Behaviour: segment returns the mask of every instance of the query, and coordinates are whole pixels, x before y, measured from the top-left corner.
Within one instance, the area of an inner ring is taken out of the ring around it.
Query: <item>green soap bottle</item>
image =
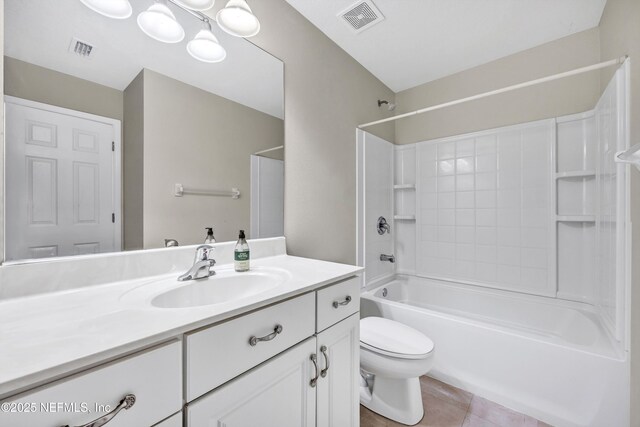
[[[234,267],[236,272],[242,272],[249,271],[250,267],[250,249],[245,237],[245,233],[244,230],[240,230],[238,239],[237,243],[235,247],[234,256]]]

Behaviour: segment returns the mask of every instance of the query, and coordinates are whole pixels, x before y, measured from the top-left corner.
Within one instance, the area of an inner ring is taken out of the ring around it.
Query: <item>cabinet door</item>
[[[316,376],[316,370],[309,356],[315,355],[316,345],[314,337],[273,358],[197,400],[187,405],[187,427],[219,426],[232,427],[314,427],[316,418],[316,388],[310,385],[310,380]]]
[[[318,361],[321,371],[324,375],[319,378],[317,390],[317,427],[359,427],[359,314],[358,312],[317,335],[317,347]]]

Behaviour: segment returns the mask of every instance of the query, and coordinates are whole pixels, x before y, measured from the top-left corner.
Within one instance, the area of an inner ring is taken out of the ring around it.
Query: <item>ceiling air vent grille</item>
[[[73,38],[69,47],[69,52],[77,55],[84,58],[89,58],[94,48],[91,44],[82,41],[76,38]]]
[[[384,20],[384,17],[371,0],[367,0],[363,1],[359,1],[338,15],[348,26],[352,30],[356,33],[359,33]]]

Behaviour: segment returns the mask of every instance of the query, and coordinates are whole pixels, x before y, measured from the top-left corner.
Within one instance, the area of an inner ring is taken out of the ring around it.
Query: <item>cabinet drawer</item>
[[[317,332],[321,331],[359,311],[360,301],[361,277],[354,277],[317,291]]]
[[[214,326],[207,329],[188,334],[186,338],[186,387],[187,401],[191,401],[273,356],[313,335],[315,323],[315,296],[313,292],[293,299]],[[265,339],[251,344],[249,340],[253,337]],[[274,333],[278,324],[282,328],[280,333]]]
[[[115,409],[124,397],[130,394],[135,396],[135,403],[128,409],[121,410],[108,425],[116,427],[136,427],[152,425],[181,410],[182,403],[181,388],[182,381],[181,374],[182,354],[180,342],[175,341],[169,344],[134,355],[55,382],[13,398],[6,399],[10,407],[14,407],[17,412],[0,411],[0,426],[23,427],[32,427],[37,426],[48,427],[84,425]],[[28,406],[30,412],[25,414]]]

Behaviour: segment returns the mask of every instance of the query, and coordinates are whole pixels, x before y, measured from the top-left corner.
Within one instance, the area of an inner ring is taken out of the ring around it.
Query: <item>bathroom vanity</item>
[[[236,274],[230,267],[232,244],[215,244],[219,267],[215,276],[200,281],[178,282],[176,273],[188,266],[194,247],[88,257],[74,260],[80,270],[98,262],[129,274],[127,256],[147,257],[149,262],[159,266],[173,256],[171,272],[0,301],[0,339],[4,346],[0,356],[0,395],[2,403],[0,426],[85,426],[105,415],[111,420],[105,425],[125,427],[158,426],[164,427],[221,425],[230,426],[358,426],[358,398],[360,268],[351,266],[288,256],[284,251],[284,238],[252,241],[252,272]],[[10,281],[20,265],[1,268],[0,279]],[[54,271],[64,259],[48,263]]]

